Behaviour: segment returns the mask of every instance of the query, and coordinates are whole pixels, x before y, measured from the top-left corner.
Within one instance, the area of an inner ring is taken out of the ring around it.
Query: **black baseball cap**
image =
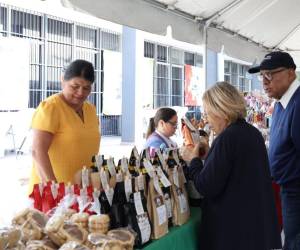
[[[250,74],[257,73],[261,70],[271,70],[282,67],[290,69],[291,68],[296,69],[296,66],[293,59],[289,53],[278,51],[274,51],[276,52],[273,52],[266,54],[263,60],[259,66],[256,66],[249,69],[248,71]]]

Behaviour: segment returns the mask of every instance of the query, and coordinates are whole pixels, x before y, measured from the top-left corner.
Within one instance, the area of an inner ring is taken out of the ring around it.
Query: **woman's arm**
[[[54,174],[53,170],[48,153],[48,151],[53,139],[53,134],[49,132],[43,131],[34,128],[33,133],[33,134],[32,156],[36,164],[38,174],[41,182],[45,182],[51,180],[56,181],[56,178]]]

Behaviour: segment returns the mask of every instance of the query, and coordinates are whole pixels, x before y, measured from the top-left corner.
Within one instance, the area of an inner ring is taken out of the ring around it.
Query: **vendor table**
[[[170,228],[168,234],[158,240],[154,240],[143,248],[145,250],[183,250],[197,250],[199,249],[198,245],[199,227],[201,219],[201,209],[198,207],[191,207],[191,216],[188,222],[183,225]]]

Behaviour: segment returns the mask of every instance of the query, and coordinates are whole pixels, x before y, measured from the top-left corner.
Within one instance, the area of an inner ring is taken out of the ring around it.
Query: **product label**
[[[180,213],[184,213],[187,212],[188,208],[188,206],[186,198],[183,193],[181,188],[177,188],[176,191],[178,196],[180,211]]]
[[[137,149],[136,146],[134,146],[133,151],[134,155],[136,159],[136,167],[139,167],[140,165],[140,157]]]
[[[93,194],[93,198],[94,202],[93,200],[91,207],[90,206],[89,210],[95,212],[97,214],[99,214],[101,210],[101,205],[99,200],[100,192],[99,190],[94,190]]]
[[[141,232],[141,238],[142,244],[143,244],[149,241],[151,234],[151,227],[149,221],[149,219],[147,213],[142,213],[144,214],[137,215],[137,220],[139,228]]]
[[[141,196],[140,192],[135,192],[134,195],[134,202],[136,211],[138,215],[144,214],[144,211],[142,203]]]
[[[89,186],[89,171],[85,166],[82,170],[82,187],[85,188]]]
[[[145,186],[144,188],[144,176],[140,173],[138,177],[137,178],[139,192],[141,190],[144,190]]]
[[[73,195],[74,194],[72,185],[69,183],[65,186],[65,195],[69,195],[67,194]]]
[[[109,186],[108,182],[108,178],[107,173],[103,168],[101,168],[100,173],[100,177],[102,186],[104,189],[108,186]]]
[[[165,170],[169,169],[168,168],[166,161],[163,156],[160,150],[158,150],[156,151],[161,164],[162,164],[163,169]]]
[[[154,176],[154,168],[150,161],[146,160],[144,160],[144,166],[149,176],[152,177]]]
[[[108,170],[109,170],[111,176],[115,176],[116,175],[116,171],[114,162],[112,157],[110,157],[107,161]]]
[[[160,180],[164,187],[168,187],[172,185],[171,184],[170,182],[162,170],[161,167],[157,167],[156,170]]]
[[[43,183],[39,183],[38,185],[40,194],[42,198],[44,186]],[[67,194],[66,190],[65,193]],[[66,188],[65,187],[65,189],[66,189]]]
[[[155,175],[153,178],[154,187],[157,192],[161,195],[163,195],[162,190],[159,184],[158,177]]]
[[[173,217],[172,216],[172,208],[171,201],[170,197],[168,193],[165,193],[164,196],[165,200],[165,204],[167,212],[168,219],[169,218]]]
[[[58,194],[58,188],[59,184],[53,183],[51,185],[51,190],[53,198],[56,199]]]
[[[166,207],[163,203],[162,205],[156,208],[157,213],[158,217],[158,222],[159,226],[166,222],[167,220],[167,214]]]
[[[124,186],[125,184],[125,192],[127,201],[129,201],[129,197],[132,192],[132,182],[131,178],[127,177],[125,177]]]
[[[96,162],[96,166],[97,166],[99,173],[100,171],[100,169],[103,163],[103,155],[96,155],[95,158]]]
[[[123,157],[121,160],[121,168],[123,172],[123,173],[127,173],[128,171],[128,162],[126,157]]]

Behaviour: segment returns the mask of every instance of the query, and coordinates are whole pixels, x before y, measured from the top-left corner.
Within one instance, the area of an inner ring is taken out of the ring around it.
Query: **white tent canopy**
[[[256,60],[258,62],[268,50],[284,50],[290,52],[296,60],[296,64],[300,65],[300,0],[294,0],[182,0],[75,0],[61,0],[65,6],[69,7],[89,13],[100,18],[146,31],[157,34],[165,35],[168,26],[172,26],[172,34],[173,38],[179,40],[195,44],[206,44],[208,48],[218,52],[223,48],[225,53],[230,56],[243,60],[252,62]]]

